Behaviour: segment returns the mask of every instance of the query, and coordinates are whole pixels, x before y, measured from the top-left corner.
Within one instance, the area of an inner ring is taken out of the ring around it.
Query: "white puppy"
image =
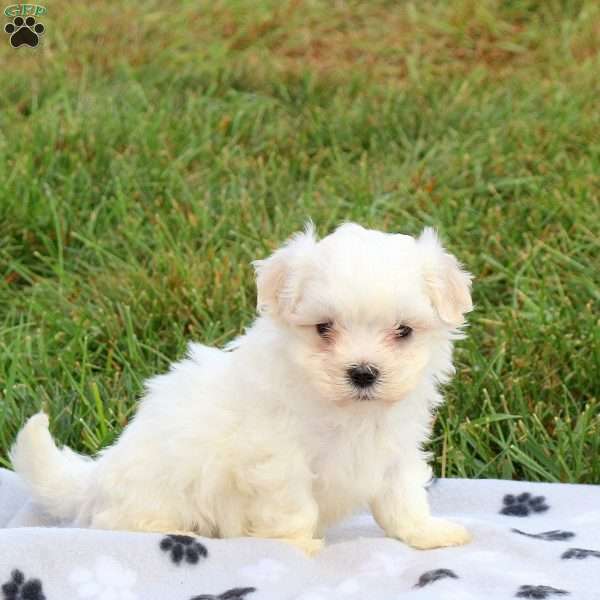
[[[184,531],[212,537],[254,536],[289,540],[309,552],[317,551],[325,527],[358,508],[369,506],[386,534],[421,549],[468,543],[470,536],[462,526],[431,516],[424,487],[431,474],[422,445],[429,435],[433,409],[443,401],[436,388],[452,375],[452,341],[458,337],[464,314],[471,309],[470,278],[453,256],[445,252],[434,232],[427,228],[418,239],[369,230],[348,223],[318,242],[310,225],[265,260],[256,261],[259,316],[247,332],[222,350],[191,344],[188,358],[173,365],[168,373],[151,379],[136,415],[116,443],[93,460],[54,446],[45,414],[34,415],[20,432],[10,455],[15,469],[27,481],[35,499],[52,516],[83,527],[164,532]]]

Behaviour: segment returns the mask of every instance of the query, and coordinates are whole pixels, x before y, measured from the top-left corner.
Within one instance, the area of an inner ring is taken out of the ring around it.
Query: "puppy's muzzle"
[[[347,375],[352,384],[359,388],[364,389],[373,385],[377,380],[379,376],[379,370],[372,365],[362,363],[364,364],[354,365],[347,369]]]

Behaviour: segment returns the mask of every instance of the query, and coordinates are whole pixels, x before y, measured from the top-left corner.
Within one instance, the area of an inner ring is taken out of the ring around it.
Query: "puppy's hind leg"
[[[318,509],[315,501],[309,493],[303,492],[297,495],[291,493],[287,490],[281,489],[268,496],[259,495],[252,501],[248,515],[247,535],[254,537],[269,538],[287,542],[297,547],[309,556],[315,556],[323,547],[323,540],[315,537],[318,520]]]
[[[312,476],[304,461],[298,456],[294,465],[291,460],[284,461],[276,456],[272,456],[239,474],[243,479],[242,486],[245,498],[245,533],[250,536],[275,539],[291,543],[310,556],[317,554],[323,547],[323,540],[315,538],[319,513],[318,506],[312,494]]]

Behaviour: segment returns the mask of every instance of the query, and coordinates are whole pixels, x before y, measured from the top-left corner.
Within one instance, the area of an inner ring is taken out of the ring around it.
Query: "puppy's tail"
[[[94,461],[79,455],[66,447],[59,449],[55,444],[48,430],[48,417],[42,412],[31,417],[19,433],[15,443],[10,452],[10,456],[14,469],[26,482],[34,498],[50,515],[62,520],[71,520],[75,518],[89,484]]]

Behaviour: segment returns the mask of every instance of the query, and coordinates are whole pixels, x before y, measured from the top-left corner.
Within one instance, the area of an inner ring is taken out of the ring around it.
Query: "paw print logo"
[[[44,25],[35,21],[37,20],[34,17],[30,16],[25,19],[19,16],[14,18],[12,23],[7,23],[4,29],[6,33],[10,35],[10,44],[15,48],[24,45],[35,47],[39,44],[39,37],[44,33],[45,29]]]
[[[256,589],[252,587],[246,588],[234,588],[226,591],[221,594],[217,595],[209,594],[203,594],[192,598],[189,600],[245,600],[247,594],[254,592]]]
[[[175,564],[179,565],[183,561],[192,564],[198,563],[200,558],[206,558],[208,555],[208,550],[191,536],[170,534],[161,540],[160,545],[161,550],[170,553],[171,559]]]
[[[32,579],[26,580],[24,575],[20,570],[14,569],[11,574],[11,579],[1,586],[3,600],[47,600],[43,593],[40,579]]]
[[[568,591],[563,590],[543,585],[521,585],[515,597],[523,598],[544,599],[553,596],[558,596],[569,595]]]
[[[509,494],[504,496],[503,501],[504,506],[500,511],[501,514],[512,516],[526,517],[530,515],[530,513],[538,513],[547,511],[550,508],[546,505],[544,496],[539,496],[535,497],[526,492],[516,496]]]

